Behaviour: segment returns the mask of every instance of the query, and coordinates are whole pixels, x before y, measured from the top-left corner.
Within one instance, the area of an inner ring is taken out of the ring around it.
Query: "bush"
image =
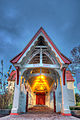
[[[80,110],[80,107],[78,106],[74,106],[69,108],[71,109],[69,110]]]
[[[80,106],[80,102],[76,102],[76,106]]]
[[[8,107],[8,109],[12,109],[12,105],[11,103]]]
[[[4,94],[0,95],[0,109],[5,109],[12,108],[12,104],[11,106],[13,99],[13,94],[8,92],[7,92]]]
[[[76,101],[77,102],[75,103],[80,102],[80,96],[77,92],[75,95]]]

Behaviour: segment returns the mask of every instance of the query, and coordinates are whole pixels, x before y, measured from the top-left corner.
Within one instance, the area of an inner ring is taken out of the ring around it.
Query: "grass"
[[[12,109],[12,105],[11,103],[8,107],[8,109]]]
[[[76,106],[80,106],[80,102],[78,102],[77,101]]]

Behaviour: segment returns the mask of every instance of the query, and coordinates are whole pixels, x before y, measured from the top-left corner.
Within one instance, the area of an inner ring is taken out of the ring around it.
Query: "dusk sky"
[[[80,44],[80,0],[0,0],[0,62],[2,58],[4,61],[5,71],[7,71],[10,63],[9,61],[24,49],[24,48],[31,39],[35,34],[41,26],[42,26],[47,33],[51,39],[56,45],[62,53],[68,57],[70,57],[70,52],[72,49]],[[1,71],[1,66],[0,69]]]

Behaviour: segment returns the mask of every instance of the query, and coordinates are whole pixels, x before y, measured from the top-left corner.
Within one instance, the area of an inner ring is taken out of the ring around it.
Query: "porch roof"
[[[36,38],[39,34],[41,32],[42,32],[52,46],[60,57],[63,61],[64,63],[69,64],[72,62],[65,56],[61,53],[55,45],[47,34],[42,27],[38,30],[38,31],[34,36],[32,39],[23,50],[21,53],[20,53],[10,61],[10,62],[14,64],[17,63],[22,56],[30,46],[32,43]]]

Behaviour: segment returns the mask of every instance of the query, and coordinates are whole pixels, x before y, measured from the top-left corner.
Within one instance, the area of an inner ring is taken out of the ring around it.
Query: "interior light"
[[[43,90],[43,92],[45,87],[48,91],[49,89],[49,87],[46,80],[44,75],[39,75],[41,76],[36,77],[36,79],[34,83],[32,88],[34,92],[36,90],[34,89],[41,91]]]

